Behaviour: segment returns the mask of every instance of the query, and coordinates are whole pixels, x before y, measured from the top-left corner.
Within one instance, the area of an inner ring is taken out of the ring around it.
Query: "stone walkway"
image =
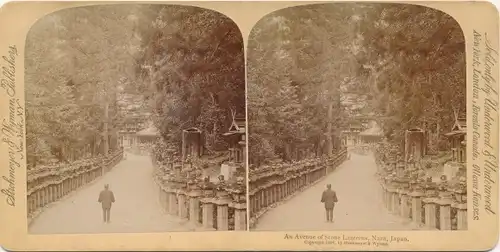
[[[32,222],[29,228],[29,233],[36,234],[68,234],[91,233],[127,233],[181,231],[192,231],[196,228],[185,221],[175,217],[167,215],[161,207],[159,201],[159,190],[152,180],[153,168],[149,156],[140,156],[127,153],[126,158],[101,178],[82,188],[46,209]],[[111,223],[107,224],[103,223],[101,206],[97,201],[99,193],[106,183],[115,194],[116,201],[111,210]]]
[[[415,225],[411,224],[409,220],[405,220],[388,212],[384,207],[381,197],[381,188],[376,177],[376,164],[372,155],[362,155],[351,153],[351,159],[346,161],[332,173],[316,184],[282,204],[264,214],[259,220],[254,230],[267,231],[294,231],[305,230],[309,231],[338,230],[406,230],[419,229]],[[334,210],[334,223],[327,223],[323,205],[320,201],[322,192],[326,189],[326,184],[332,184],[332,189],[336,191],[339,201]]]

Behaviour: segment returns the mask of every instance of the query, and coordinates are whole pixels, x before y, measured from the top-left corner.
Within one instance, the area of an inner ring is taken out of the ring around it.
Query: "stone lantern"
[[[425,136],[425,132],[421,129],[417,128],[413,128],[405,131],[405,150],[404,157],[406,164],[410,159],[410,162],[414,162],[418,161],[425,155],[426,149]]]
[[[189,160],[196,159],[197,159],[202,156],[203,152],[202,135],[202,131],[196,128],[188,128],[190,129],[183,130],[182,133],[182,160],[183,166],[189,156]]]
[[[237,116],[235,111],[232,111],[232,121],[228,131],[223,134],[227,143],[229,144],[229,162],[224,163],[221,167],[221,173],[229,180],[233,180],[234,176],[238,169],[241,165],[246,163],[246,124],[245,117],[241,116]]]
[[[174,165],[174,170],[173,168],[174,174],[175,177],[179,177],[181,176],[182,166],[178,165]]]

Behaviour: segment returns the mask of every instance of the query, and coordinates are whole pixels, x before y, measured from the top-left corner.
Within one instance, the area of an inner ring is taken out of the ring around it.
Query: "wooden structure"
[[[349,124],[348,128],[342,131],[342,137],[343,145],[346,146],[353,146],[358,144],[362,142],[359,135],[364,129],[363,125],[360,123],[354,122]]]
[[[137,134],[142,128],[143,130],[146,125],[142,119],[143,118],[137,117],[132,117],[127,120],[124,124],[119,132],[120,143],[122,147],[128,148],[129,147],[137,146],[138,142],[137,137],[136,138]]]
[[[455,122],[450,132],[444,134],[449,138],[450,142],[451,149],[453,154],[452,161],[462,163],[466,162],[466,152],[465,143],[467,131],[466,120],[465,116],[459,117],[455,115]]]
[[[405,162],[414,162],[420,160],[426,153],[425,133],[422,129],[416,128],[411,128],[405,132],[405,151],[404,155],[405,159]]]
[[[140,144],[151,144],[155,142],[160,136],[160,134],[158,130],[152,124],[147,128],[142,130],[136,133],[136,142]]]
[[[182,162],[186,161],[189,156],[192,159],[196,159],[200,158],[203,154],[203,146],[202,131],[197,128],[191,127],[193,128],[189,128],[182,131]]]
[[[246,135],[245,118],[241,116],[236,116],[235,112],[232,112],[232,121],[230,126],[227,132],[223,134],[226,138],[226,140],[229,144],[229,161],[222,164],[221,166],[220,173],[228,180],[232,181],[236,178],[237,174],[245,174],[246,152]]]
[[[230,162],[239,163],[244,163],[246,158],[246,122],[245,117],[241,116],[236,116],[235,112],[232,112],[232,122],[230,127],[227,132],[223,134],[226,138],[230,146],[229,148],[230,154]]]
[[[383,132],[381,128],[375,123],[373,123],[371,128],[365,130],[360,133],[359,132],[359,137],[362,143],[368,144],[371,143],[375,143],[380,142],[383,138]]]

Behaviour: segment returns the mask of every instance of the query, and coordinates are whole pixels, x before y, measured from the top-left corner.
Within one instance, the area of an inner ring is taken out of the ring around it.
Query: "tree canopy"
[[[195,127],[203,131],[206,137],[206,148],[210,150],[217,149],[225,143],[220,134],[229,128],[231,121],[231,111],[235,109],[239,113],[245,113],[245,72],[242,35],[234,22],[221,14],[210,10],[194,7],[170,6],[153,13],[156,17],[152,29],[143,29],[143,46],[146,50],[141,59],[141,72],[146,98],[151,104],[157,116],[155,121],[163,136],[167,141],[179,145],[181,141],[179,132],[184,128]]]
[[[250,163],[257,165],[273,158],[290,159],[290,149],[303,149],[316,155],[331,154],[331,145],[338,147],[338,138],[354,114],[374,115],[389,139],[395,143],[401,140],[402,132],[410,127],[422,127],[427,130],[453,125],[453,111],[465,112],[465,49],[463,35],[459,26],[453,18],[437,10],[416,5],[335,3],[331,4],[315,4],[288,8],[271,13],[259,21],[250,34],[248,49],[248,91],[249,143]],[[352,109],[344,103],[349,98],[366,105]]]
[[[219,13],[210,10],[188,6],[123,4],[90,6],[66,9],[44,16],[33,25],[27,37],[26,46],[26,79],[27,141],[28,163],[30,167],[51,161],[62,162],[105,153],[107,149],[117,148],[117,134],[127,123],[144,121],[153,117],[165,140],[174,144],[178,143],[182,127],[194,126],[205,130],[211,138],[210,147],[220,140],[220,134],[230,122],[231,109],[244,113],[244,65],[242,37],[237,27],[231,20]]]
[[[465,45],[463,33],[458,23],[450,16],[438,10],[416,5],[390,4],[392,5],[372,5],[362,6],[365,11],[358,30],[360,37],[358,43],[362,49],[356,56],[359,62],[359,74],[366,77],[370,92],[374,94],[372,100],[373,109],[380,117],[379,121],[389,139],[397,144],[402,142],[404,129],[416,127],[435,133],[440,136],[450,130],[455,120],[455,115],[459,116],[466,113],[466,88]],[[438,147],[436,143],[431,143],[432,147]]]

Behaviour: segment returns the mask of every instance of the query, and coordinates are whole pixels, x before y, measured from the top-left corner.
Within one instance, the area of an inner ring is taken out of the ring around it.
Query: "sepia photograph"
[[[132,2],[99,0],[94,2],[76,1],[10,2],[0,6],[0,220],[0,247],[7,251],[312,251],[487,251],[497,246],[499,231],[498,177],[500,48],[498,9],[486,0],[470,2],[451,1],[395,2],[371,1],[180,1]]]
[[[246,189],[246,153],[245,70],[243,38],[237,25],[229,17],[210,9],[177,5],[115,4],[68,8],[45,15],[33,24],[26,38],[25,69],[27,180],[27,213],[29,234],[143,233],[185,231],[247,230]]]
[[[249,164],[249,204],[250,228],[255,231],[402,230],[467,230],[466,89],[465,41],[461,27],[454,18],[439,10],[418,5],[385,3],[328,3],[297,6],[275,11],[262,18],[252,29],[249,36],[247,65]]]

